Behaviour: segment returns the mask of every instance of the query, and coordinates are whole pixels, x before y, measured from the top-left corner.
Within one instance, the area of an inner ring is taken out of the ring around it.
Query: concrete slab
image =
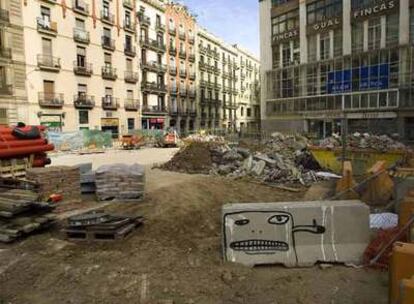
[[[251,266],[263,264],[282,264],[288,267],[305,267],[312,266],[318,262],[335,262],[360,264],[363,253],[369,242],[369,208],[360,201],[315,201],[311,202],[252,203],[248,204],[230,204],[223,206],[222,212],[223,228],[223,254],[225,260]]]

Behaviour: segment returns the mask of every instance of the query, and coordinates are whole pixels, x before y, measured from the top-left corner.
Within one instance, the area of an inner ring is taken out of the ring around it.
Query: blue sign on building
[[[387,89],[389,86],[389,64],[379,64],[381,65],[364,66],[350,70],[333,71],[328,73],[328,77],[327,90],[328,94],[344,93],[354,91],[360,91],[376,89]],[[355,83],[352,83],[353,79]]]

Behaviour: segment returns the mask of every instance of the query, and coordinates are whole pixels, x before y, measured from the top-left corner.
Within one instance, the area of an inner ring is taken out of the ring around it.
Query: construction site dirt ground
[[[149,149],[129,152],[111,151],[104,154],[88,155],[64,155],[53,158],[53,163],[71,165],[92,161],[95,167],[101,164],[116,162],[132,163],[137,162],[147,165],[147,191],[145,200],[138,204],[111,204],[104,208],[114,213],[130,215],[137,214],[145,216],[147,222],[126,240],[114,243],[92,244],[81,244],[66,242],[61,236],[57,227],[47,232],[33,236],[19,243],[0,247],[0,303],[31,303],[35,304],[78,303],[143,303],[151,304],[166,303],[187,304],[191,303],[212,304],[231,303],[266,304],[376,304],[387,303],[388,276],[386,272],[368,269],[356,269],[338,265],[324,269],[317,266],[303,269],[289,269],[278,266],[264,266],[253,268],[223,262],[221,252],[221,208],[223,204],[234,202],[269,202],[301,200],[306,193],[306,189],[299,193],[287,192],[251,183],[208,176],[174,173],[152,168],[151,164],[165,162],[178,150],[174,149]],[[85,208],[96,203],[85,201],[81,207]]]

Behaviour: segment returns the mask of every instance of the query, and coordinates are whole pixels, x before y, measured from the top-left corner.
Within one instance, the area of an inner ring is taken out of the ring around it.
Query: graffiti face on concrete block
[[[334,206],[299,205],[295,208],[293,202],[290,208],[283,207],[279,209],[269,210],[270,204],[263,205],[263,210],[252,208],[255,204],[238,205],[234,208],[230,205],[223,207],[223,251],[225,259],[229,261],[250,265],[279,263],[290,267],[312,265],[318,261],[339,261],[337,246],[342,249],[341,244],[337,243],[341,239],[335,239],[335,217]],[[363,205],[366,216],[368,220],[368,213]],[[363,234],[365,240],[365,229],[362,227]],[[366,224],[362,216],[363,225]],[[240,210],[245,206],[246,210]],[[350,218],[348,222],[353,222]]]

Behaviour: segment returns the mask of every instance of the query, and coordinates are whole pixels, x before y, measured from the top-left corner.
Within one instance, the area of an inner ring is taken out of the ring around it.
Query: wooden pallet
[[[0,177],[3,178],[17,178],[26,176],[26,170],[32,167],[32,166],[34,159],[34,155],[29,156],[28,158],[18,159],[0,160]]]
[[[75,228],[66,228],[62,230],[65,239],[71,241],[90,242],[95,241],[93,242],[99,241],[103,242],[108,241],[117,241],[126,239],[127,237],[143,223],[142,219],[133,219],[123,217],[125,218],[120,218],[116,221],[87,227]]]

